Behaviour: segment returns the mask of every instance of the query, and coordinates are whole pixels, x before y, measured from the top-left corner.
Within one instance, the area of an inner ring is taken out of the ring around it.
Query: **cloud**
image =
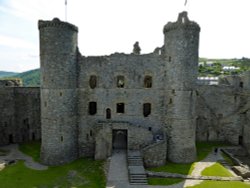
[[[3,46],[14,48],[20,48],[33,49],[37,48],[37,46],[30,42],[22,39],[8,36],[0,35],[0,45]]]

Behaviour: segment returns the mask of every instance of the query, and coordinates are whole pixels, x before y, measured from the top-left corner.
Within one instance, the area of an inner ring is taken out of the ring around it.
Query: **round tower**
[[[199,36],[200,28],[198,24],[189,20],[187,16],[187,12],[180,13],[177,21],[173,23],[169,22],[164,28],[164,34],[165,38],[164,45],[164,54],[167,71],[167,77],[166,86],[167,96],[166,125],[166,133],[169,139],[168,158],[172,161],[178,163],[188,163],[194,161],[196,158],[195,135],[196,126],[194,121],[195,117],[196,82],[198,74],[198,60]]]
[[[40,33],[40,55],[41,77],[41,113],[42,135],[41,158],[42,162],[49,165],[56,165],[66,163],[76,159],[78,155],[77,150],[77,136],[76,113],[76,75],[77,53],[77,40],[78,28],[70,23],[63,22],[56,18],[51,21],[39,21],[38,25]]]

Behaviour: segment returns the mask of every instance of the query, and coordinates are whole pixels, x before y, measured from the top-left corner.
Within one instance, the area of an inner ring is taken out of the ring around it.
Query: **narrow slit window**
[[[240,86],[239,84],[240,88],[243,88],[243,82],[240,82]]]
[[[145,76],[144,81],[144,87],[147,88],[151,88],[152,86],[152,77],[150,76]]]
[[[120,88],[124,88],[125,83],[125,79],[124,76],[117,76],[117,87]]]
[[[143,113],[144,117],[148,117],[151,113],[151,104],[149,103],[144,103],[143,106]]]
[[[89,85],[91,89],[92,89],[96,88],[97,84],[97,76],[93,75],[91,75],[89,81]]]
[[[89,102],[89,114],[91,115],[95,115],[97,112],[97,103],[95,102]]]
[[[125,113],[125,107],[124,103],[117,103],[117,113]]]

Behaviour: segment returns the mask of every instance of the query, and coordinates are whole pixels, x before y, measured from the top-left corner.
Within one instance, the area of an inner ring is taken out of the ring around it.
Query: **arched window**
[[[148,117],[151,113],[151,104],[149,103],[144,103],[143,106],[143,113],[144,117]]]
[[[93,75],[91,75],[89,81],[89,85],[91,89],[92,89],[96,88],[97,84],[97,76]]]
[[[152,77],[147,75],[146,77],[145,75],[144,82],[144,87],[147,88],[151,88],[152,86]]]

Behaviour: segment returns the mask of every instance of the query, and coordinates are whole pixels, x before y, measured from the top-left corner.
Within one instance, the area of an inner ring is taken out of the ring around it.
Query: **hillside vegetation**
[[[13,72],[0,71],[0,78],[6,77],[10,77],[15,75],[19,73]]]
[[[28,87],[35,87],[40,86],[40,69],[34,69],[36,70],[32,70],[25,72],[13,75],[14,76],[7,76],[3,78],[0,79],[14,79],[18,78],[22,80],[23,82],[23,86]]]

